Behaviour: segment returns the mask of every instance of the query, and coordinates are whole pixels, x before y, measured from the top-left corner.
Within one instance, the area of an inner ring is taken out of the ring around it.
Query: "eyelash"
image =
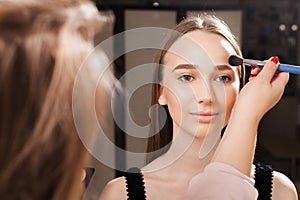
[[[193,77],[193,76],[185,74],[185,75],[180,76],[178,79],[185,82],[190,82],[196,79]],[[188,80],[188,79],[192,79],[193,80]]]
[[[217,77],[215,80],[219,82],[228,83],[230,83],[232,80],[231,76],[225,75],[222,75],[218,76]],[[191,82],[195,80],[195,77],[191,75],[185,74],[183,75],[181,75],[178,79],[185,82]]]
[[[216,79],[216,81],[225,82],[223,83],[228,83],[232,81],[232,78],[230,76],[224,75],[220,75],[222,76],[218,76]],[[225,79],[227,80],[224,80]]]

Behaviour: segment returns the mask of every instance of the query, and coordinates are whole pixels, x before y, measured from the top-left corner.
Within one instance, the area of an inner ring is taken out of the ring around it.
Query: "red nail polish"
[[[279,61],[279,59],[276,55],[275,57],[272,57],[271,61],[275,63],[276,65]]]

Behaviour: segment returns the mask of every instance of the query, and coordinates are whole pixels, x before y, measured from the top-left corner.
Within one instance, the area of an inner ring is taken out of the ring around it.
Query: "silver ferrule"
[[[263,61],[257,60],[247,59],[243,59],[243,63],[246,65],[255,66],[260,66],[260,67],[264,66],[265,62]]]

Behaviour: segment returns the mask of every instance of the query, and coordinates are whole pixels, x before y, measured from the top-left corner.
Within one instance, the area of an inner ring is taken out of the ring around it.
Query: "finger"
[[[272,86],[273,85],[281,87],[285,87],[289,80],[289,73],[287,72],[279,72],[272,82]]]
[[[249,77],[249,81],[250,81],[256,77],[260,72],[262,69],[261,67],[253,66],[251,69],[250,76]]]
[[[263,69],[261,67],[253,66],[251,69],[251,73],[250,71],[251,75],[255,76],[259,74],[259,72]]]
[[[257,76],[250,75],[249,79],[248,80],[250,81],[256,77]]]
[[[248,81],[251,81],[254,77],[255,79],[255,76],[251,76],[251,74],[248,79]]]
[[[276,71],[277,71],[278,65],[279,60],[277,56],[273,57],[267,61],[261,71],[257,76],[257,77],[271,81]]]

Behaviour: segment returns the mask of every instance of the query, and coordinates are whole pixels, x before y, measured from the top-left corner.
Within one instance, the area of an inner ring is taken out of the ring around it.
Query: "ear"
[[[165,90],[163,86],[161,86],[160,89],[160,94],[158,99],[158,103],[161,105],[167,105],[167,100],[165,96]]]

